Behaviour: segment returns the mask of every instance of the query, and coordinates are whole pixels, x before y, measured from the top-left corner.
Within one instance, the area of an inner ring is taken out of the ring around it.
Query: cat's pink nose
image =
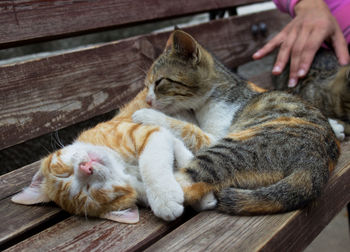
[[[87,175],[91,175],[93,174],[93,170],[92,163],[91,161],[87,162],[83,162],[79,164],[79,169],[83,174]]]
[[[146,103],[151,106],[152,106],[152,98],[148,97],[146,97]]]

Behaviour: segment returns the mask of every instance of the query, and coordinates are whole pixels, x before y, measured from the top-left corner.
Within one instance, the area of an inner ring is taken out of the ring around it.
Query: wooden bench
[[[304,249],[342,208],[350,201],[350,142],[342,142],[342,155],[324,193],[315,203],[304,209],[283,214],[250,217],[230,216],[212,211],[196,213],[188,209],[182,217],[173,222],[167,223],[153,216],[149,210],[142,209],[140,223],[131,226],[98,219],[71,216],[52,204],[25,206],[10,203],[10,197],[28,185],[39,165],[38,161],[0,176],[0,250],[19,251],[98,251],[136,251],[140,250],[157,251],[298,251]],[[25,145],[28,141],[35,142],[39,137],[116,109],[134,97],[143,86],[144,72],[164,47],[169,32],[142,35],[62,53],[53,56],[0,66],[0,150],[6,150]],[[130,1],[126,0],[72,1],[50,0],[42,1],[26,0],[0,1],[0,48],[8,48],[115,28],[206,12],[213,10],[233,9],[238,6],[264,1],[258,0],[180,1]],[[289,18],[275,10],[217,20],[185,28],[201,43],[232,69],[251,60],[251,54],[266,42],[267,36],[252,35],[250,26],[262,22],[267,25],[269,36],[279,30],[288,22]],[[254,78],[258,84],[268,84],[264,74]],[[32,155],[39,161],[39,156],[33,151]],[[2,165],[0,170],[7,170]]]

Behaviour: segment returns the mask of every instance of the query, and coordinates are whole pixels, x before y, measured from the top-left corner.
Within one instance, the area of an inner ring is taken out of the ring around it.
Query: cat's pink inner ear
[[[118,211],[112,211],[102,215],[101,218],[110,220],[121,223],[134,224],[139,222],[139,212],[137,206],[135,206],[135,207],[124,210]]]
[[[42,174],[38,171],[34,176],[31,183],[29,187],[25,188],[19,193],[15,195],[11,198],[11,201],[20,204],[29,205],[46,202],[49,202],[50,200],[46,193],[44,192],[43,187],[43,182],[44,178]]]
[[[47,202],[51,201],[50,200],[46,194],[41,190],[42,189],[37,187],[35,188],[31,187],[27,187],[21,192],[13,196],[11,199],[12,202],[20,204],[29,205]]]

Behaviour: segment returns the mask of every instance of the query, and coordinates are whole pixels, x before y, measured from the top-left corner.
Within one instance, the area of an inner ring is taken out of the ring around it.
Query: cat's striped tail
[[[218,202],[217,209],[220,211],[231,214],[245,215],[268,214],[289,211],[303,207],[312,200],[319,196],[328,179],[328,175],[323,175],[323,178],[319,178],[315,179],[311,174],[306,173],[302,174],[296,171],[274,184],[256,189],[242,189],[231,187],[223,189],[216,193],[216,195]],[[305,181],[309,179],[309,183]]]

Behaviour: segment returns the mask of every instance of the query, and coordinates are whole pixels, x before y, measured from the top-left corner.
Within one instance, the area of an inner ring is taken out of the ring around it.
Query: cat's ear
[[[49,202],[50,200],[43,188],[44,178],[44,177],[39,170],[34,176],[29,187],[25,188],[19,193],[15,195],[11,198],[11,201],[19,204],[30,205],[40,203]]]
[[[118,211],[112,211],[107,213],[100,216],[100,218],[106,219],[121,223],[134,224],[138,222],[139,222],[139,213],[138,208],[137,206],[133,206],[135,207],[129,209]]]
[[[185,32],[181,30],[175,30],[170,36],[167,42],[165,49],[165,51],[169,52],[174,53],[180,56],[191,60],[195,63],[199,63],[201,55],[199,47],[196,41],[190,35]]]

